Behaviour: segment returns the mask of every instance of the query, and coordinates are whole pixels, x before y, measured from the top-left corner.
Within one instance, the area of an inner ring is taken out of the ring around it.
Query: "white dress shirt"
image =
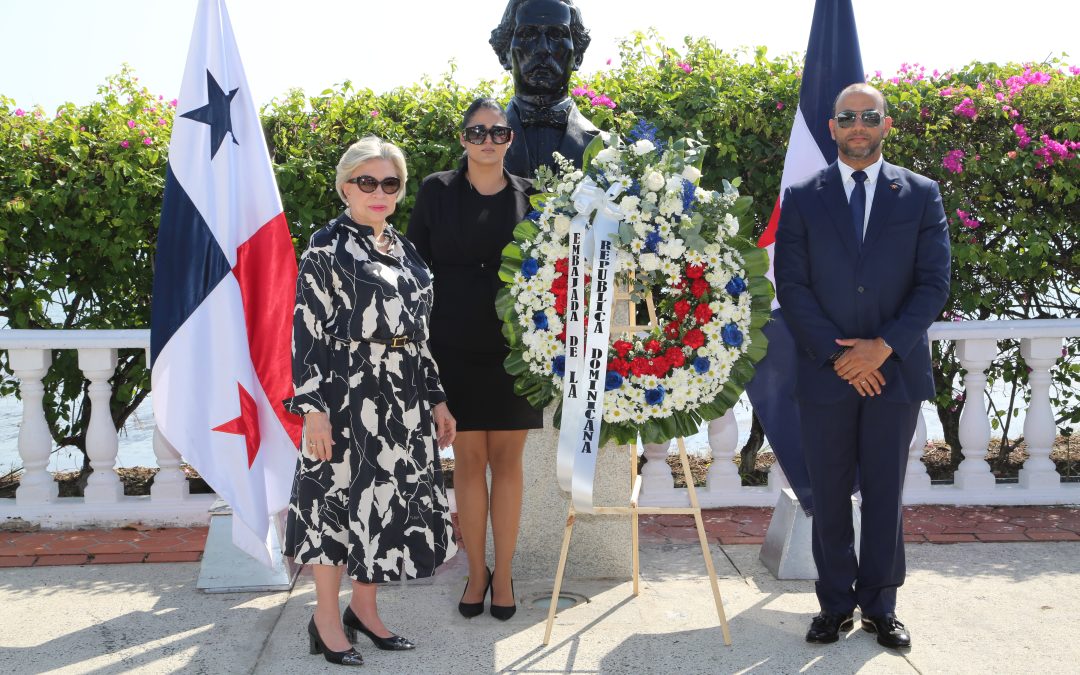
[[[879,156],[878,160],[863,170],[868,176],[864,183],[866,194],[866,202],[863,227],[863,235],[864,239],[869,220],[874,196],[875,188],[883,162],[883,157]],[[838,160],[838,167],[842,177],[844,190],[849,201],[854,188],[855,182],[851,176],[855,169],[845,164],[842,160]]]

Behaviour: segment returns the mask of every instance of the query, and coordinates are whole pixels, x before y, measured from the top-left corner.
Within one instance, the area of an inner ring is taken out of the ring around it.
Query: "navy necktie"
[[[866,205],[866,199],[865,182],[867,178],[867,174],[862,170],[858,170],[851,174],[852,178],[855,182],[849,201],[857,248],[860,248],[863,240]]]

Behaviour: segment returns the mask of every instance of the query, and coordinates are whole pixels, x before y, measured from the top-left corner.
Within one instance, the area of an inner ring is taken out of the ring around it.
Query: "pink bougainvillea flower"
[[[693,71],[693,67],[689,63],[680,61],[676,64],[678,68],[682,69],[685,73],[689,74]]]
[[[973,101],[969,98],[965,97],[960,104],[958,104],[953,108],[953,112],[958,115],[966,117],[969,119],[975,119],[977,112]]]
[[[981,226],[981,222],[974,218],[970,217],[969,213],[957,208],[956,213],[961,222],[962,225],[970,229],[976,229]]]
[[[964,171],[962,161],[966,154],[962,149],[954,149],[945,154],[942,160],[942,164],[945,169],[955,174],[959,174]]]
[[[26,114],[24,110],[20,108],[17,108],[14,113],[16,117],[22,117]]]
[[[583,96],[586,92],[586,88],[579,86],[572,89],[571,94],[574,96]]]
[[[779,110],[783,110],[785,106],[785,104],[781,101],[777,101],[776,104],[776,109]]]
[[[369,114],[372,118],[376,118],[380,115],[380,111],[378,110],[371,110]]]
[[[941,96],[944,97],[951,96],[954,90],[950,87],[946,87],[938,91],[940,97]]]
[[[612,59],[610,58],[609,57],[606,61],[606,65],[610,66],[612,63]]]
[[[124,140],[120,142],[120,147],[124,148],[128,148],[130,144],[127,140]]]
[[[128,120],[127,122],[127,126],[132,129],[136,127],[136,122],[133,120]]]
[[[145,137],[142,141],[144,145],[150,145],[154,142],[153,141],[151,137]]]
[[[172,107],[176,107],[178,103],[177,99],[173,98],[169,103],[170,106]]]

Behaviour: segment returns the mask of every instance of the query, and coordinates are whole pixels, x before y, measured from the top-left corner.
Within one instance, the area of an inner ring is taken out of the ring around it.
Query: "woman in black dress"
[[[347,209],[327,226],[314,233],[300,263],[293,326],[293,397],[285,401],[288,410],[304,416],[305,444],[297,468],[287,522],[285,549],[297,562],[312,565],[318,605],[308,626],[312,654],[321,652],[329,662],[360,666],[362,658],[349,644],[361,631],[382,650],[413,649],[411,642],[388,631],[377,612],[375,583],[431,576],[456,550],[436,446],[447,447],[454,441],[455,427],[427,342],[432,290],[429,269],[410,242],[398,236],[387,221],[404,192],[407,173],[403,153],[394,145],[368,136],[349,148],[337,166],[336,188]],[[339,619],[338,597],[343,569],[352,577],[352,598]]]
[[[507,620],[516,612],[511,565],[518,535],[523,489],[522,455],[528,429],[542,427],[542,413],[513,392],[513,380],[502,364],[509,353],[495,308],[495,297],[502,284],[498,277],[502,248],[511,241],[514,228],[530,210],[529,197],[534,191],[529,181],[506,173],[502,163],[513,136],[503,109],[492,99],[477,99],[465,112],[460,140],[466,156],[457,170],[432,174],[423,181],[406,233],[434,273],[435,296],[431,327],[431,350],[438,364],[446,394],[457,421],[454,482],[460,532],[469,560],[469,578],[458,609],[466,618],[483,613],[486,591],[491,590],[491,616]],[[487,569],[485,552],[487,520],[490,513],[494,544],[494,568]],[[490,495],[485,475],[491,470]]]

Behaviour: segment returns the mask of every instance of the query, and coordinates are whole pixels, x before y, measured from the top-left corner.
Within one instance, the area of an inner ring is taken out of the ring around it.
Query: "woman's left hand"
[[[433,409],[433,415],[436,426],[438,447],[444,449],[452,444],[456,436],[456,421],[450,412],[446,403],[443,402],[436,405]]]

